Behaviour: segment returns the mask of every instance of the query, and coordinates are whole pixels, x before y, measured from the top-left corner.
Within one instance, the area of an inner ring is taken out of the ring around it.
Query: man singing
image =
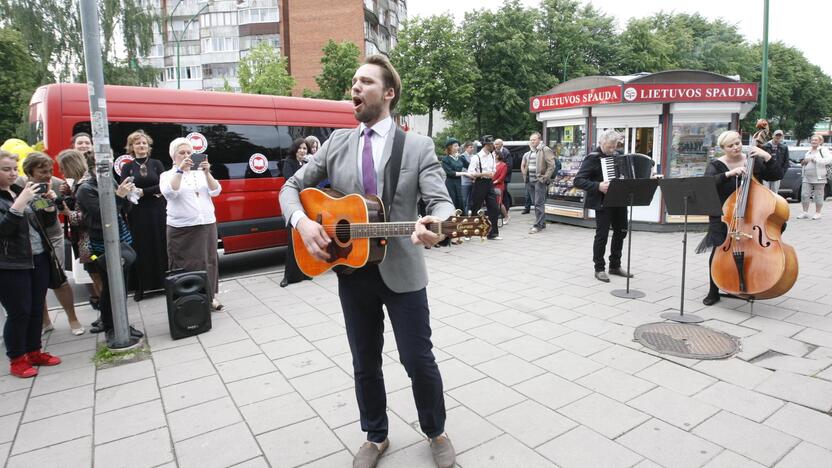
[[[367,439],[354,458],[353,468],[373,468],[389,445],[385,387],[382,371],[382,356],[384,321],[382,306],[386,306],[402,363],[410,377],[421,429],[428,436],[434,460],[439,468],[451,468],[455,461],[455,450],[445,432],[445,408],[442,379],[433,354],[426,287],[428,280],[422,245],[431,247],[441,239],[438,235],[427,230],[425,225],[449,218],[454,212],[430,138],[410,133],[405,137],[399,177],[391,206],[387,207],[389,221],[404,221],[416,219],[418,198],[423,200],[429,214],[416,222],[411,238],[389,238],[385,260],[381,264],[363,267],[349,274],[338,274],[339,293],[353,362],[355,386],[362,430],[367,433]],[[299,192],[329,177],[332,188],[342,193],[383,194],[385,184],[390,182],[387,170],[397,129],[389,114],[400,98],[401,84],[399,76],[386,57],[375,55],[367,58],[362,66],[355,72],[351,91],[355,117],[361,124],[355,129],[338,130],[326,141],[310,162],[295,173],[281,189],[280,202],[284,214],[300,235],[309,254],[328,261],[331,239],[321,225],[306,216],[299,200]]]
[[[609,187],[609,182],[603,181],[601,162],[601,157],[610,157],[618,155],[616,150],[619,142],[623,138],[621,134],[614,130],[607,130],[599,135],[599,146],[584,159],[574,181],[575,186],[586,191],[586,207],[595,210],[596,231],[593,248],[593,259],[595,270],[595,278],[603,282],[610,282],[609,277],[605,271],[605,262],[604,258],[610,227],[613,229],[613,234],[609,259],[609,274],[626,277],[628,273],[621,269],[621,262],[623,242],[627,234],[627,207],[603,208],[604,197]]]

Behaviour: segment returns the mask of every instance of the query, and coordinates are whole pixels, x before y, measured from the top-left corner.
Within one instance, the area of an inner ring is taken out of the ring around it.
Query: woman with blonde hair
[[[157,159],[151,158],[152,138],[141,129],[130,134],[127,139],[126,150],[134,159],[122,167],[122,177],[125,179],[132,176],[139,202],[128,212],[128,219],[133,238],[133,247],[138,257],[131,275],[131,285],[134,290],[134,300],[138,303],[144,296],[145,291],[158,290],[164,288],[164,280],[168,265],[167,254],[167,244],[165,224],[166,212],[166,202],[160,191],[159,183],[161,174],[165,172],[163,164]]]
[[[768,153],[756,145],[750,145],[748,155],[742,153],[741,135],[735,131],[725,131],[718,137],[717,144],[725,154],[711,161],[706,169],[705,175],[714,177],[719,198],[723,204],[736,190],[741,183],[741,178],[749,176],[746,172],[746,166],[747,158],[754,157],[753,176],[763,180],[776,180],[780,174],[779,163]],[[725,240],[727,236],[727,226],[722,220],[722,216],[710,216],[708,232],[697,250],[704,252],[708,246],[712,248],[709,260],[709,274],[715,251]],[[709,293],[703,300],[703,304],[707,306],[712,305],[720,300],[719,289],[711,276]]]
[[[218,299],[218,260],[217,247],[218,239],[215,212],[212,198],[218,196],[223,188],[210,172],[211,165],[206,157],[195,169],[192,158],[193,148],[186,138],[177,138],[170,143],[169,150],[173,163],[173,168],[161,174],[159,184],[161,192],[167,200],[167,229],[169,269],[183,269],[189,271],[207,271],[212,294],[212,309],[221,310],[223,306]]]

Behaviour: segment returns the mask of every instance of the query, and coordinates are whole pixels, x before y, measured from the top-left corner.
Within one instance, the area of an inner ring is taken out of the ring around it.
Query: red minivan
[[[116,159],[123,153],[127,135],[142,128],[154,141],[151,155],[170,169],[169,144],[174,138],[200,134],[208,144],[204,150],[212,164],[211,172],[222,185],[222,194],[214,200],[219,234],[224,252],[231,253],[287,245],[286,224],[278,203],[278,193],[284,181],[280,174],[280,168],[294,139],[314,135],[323,143],[335,129],[353,127],[357,125],[350,102],[273,96],[121,86],[106,86],[107,109],[111,145]],[[54,157],[62,150],[69,147],[72,135],[79,132],[91,132],[87,87],[83,84],[52,84],[38,88],[30,101],[29,116],[29,144],[42,143],[45,152]]]

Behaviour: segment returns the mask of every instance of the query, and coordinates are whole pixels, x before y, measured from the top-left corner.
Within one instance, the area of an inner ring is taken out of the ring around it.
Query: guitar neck
[[[338,230],[345,229],[349,229],[350,238],[370,238],[401,237],[410,236],[414,231],[415,222],[380,222],[376,223],[358,223],[346,225],[339,225],[334,228]],[[430,223],[425,228],[437,234],[441,232],[441,223]]]

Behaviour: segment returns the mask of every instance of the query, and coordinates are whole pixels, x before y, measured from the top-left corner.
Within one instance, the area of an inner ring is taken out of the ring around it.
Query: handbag
[[[67,281],[67,277],[59,260],[52,244],[46,234],[46,231],[36,213],[32,216],[36,221],[38,230],[45,248],[49,253],[50,257],[49,270],[49,281],[48,285],[49,289],[57,289],[64,285]]]

